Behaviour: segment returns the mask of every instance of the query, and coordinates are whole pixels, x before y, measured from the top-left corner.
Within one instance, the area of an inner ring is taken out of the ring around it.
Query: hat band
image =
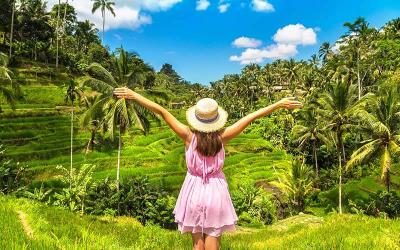
[[[218,114],[214,117],[209,119],[205,119],[201,118],[195,113],[195,117],[200,121],[204,123],[210,123],[218,119],[219,117],[219,113],[216,113]]]

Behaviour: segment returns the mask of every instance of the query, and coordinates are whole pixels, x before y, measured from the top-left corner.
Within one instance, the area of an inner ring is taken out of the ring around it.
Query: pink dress
[[[223,231],[232,231],[236,230],[235,224],[237,223],[238,218],[234,209],[228,189],[228,184],[222,171],[225,155],[224,147],[214,156],[204,156],[196,151],[197,139],[193,133],[189,147],[185,152],[186,162],[188,170],[179,194],[177,200],[173,213],[175,214],[175,222],[178,223],[178,229],[182,234],[188,232],[194,233],[201,232],[205,234],[217,237],[221,235]]]

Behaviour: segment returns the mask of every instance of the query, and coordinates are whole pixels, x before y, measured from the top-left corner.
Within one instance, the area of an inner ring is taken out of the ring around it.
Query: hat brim
[[[196,115],[195,114],[195,106],[191,106],[193,107],[188,108],[186,112],[186,119],[190,126],[199,131],[204,132],[210,132],[217,131],[222,128],[223,128],[227,120],[228,114],[222,107],[218,106],[218,111],[219,115],[217,119],[215,121],[208,123],[203,122],[197,119]]]

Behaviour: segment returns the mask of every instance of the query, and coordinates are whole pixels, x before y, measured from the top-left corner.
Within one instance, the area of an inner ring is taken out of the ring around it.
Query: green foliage
[[[288,200],[290,205],[297,211],[304,211],[305,207],[305,202],[307,197],[313,190],[313,173],[311,168],[299,159],[293,159],[290,170],[282,174],[279,174],[278,181],[271,182],[272,185],[276,186],[282,190]]]
[[[131,216],[137,219],[144,224],[157,224],[165,228],[175,228],[174,220],[172,214],[177,199],[164,191],[151,185],[147,177],[129,178],[122,182],[118,190],[115,182],[110,180],[108,177],[103,181],[99,181],[92,186],[88,192],[86,212],[90,214],[101,215],[118,215]]]
[[[88,195],[88,191],[92,183],[92,175],[96,165],[85,164],[78,170],[74,168],[69,170],[61,166],[56,167],[63,172],[60,176],[61,181],[68,187],[64,187],[59,193],[55,193],[54,196],[55,199],[54,204],[55,205],[68,207],[71,211],[77,211],[80,209],[82,213],[84,213],[85,205],[85,200]]]
[[[0,143],[0,194],[6,194],[14,192],[19,190],[26,182],[25,177],[26,168],[22,166],[18,162],[16,163],[6,158],[5,152],[6,150],[4,146]]]
[[[400,217],[400,197],[397,193],[393,191],[389,192],[385,191],[379,191],[373,194],[366,200],[349,200],[349,206],[350,212],[358,214],[364,214],[372,216],[381,217],[388,218],[386,217],[393,218]]]
[[[45,189],[42,182],[40,188],[34,188],[33,191],[30,191],[26,190],[23,194],[24,197],[42,202],[46,202],[47,199],[47,203],[50,203],[50,195],[52,191],[52,189],[45,190]]]
[[[261,225],[271,224],[276,221],[277,215],[276,206],[273,199],[271,195],[261,188],[257,188],[250,182],[244,182],[238,186],[238,189],[232,192],[232,201],[234,205],[236,211],[239,216],[239,224],[242,225],[263,226]]]

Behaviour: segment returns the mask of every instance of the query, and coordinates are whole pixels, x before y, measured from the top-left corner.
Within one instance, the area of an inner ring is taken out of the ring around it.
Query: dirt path
[[[17,211],[16,211],[21,222],[23,226],[24,230],[26,234],[29,238],[33,238],[33,231],[31,227],[30,227],[26,217],[26,214],[23,212],[19,210]]]

